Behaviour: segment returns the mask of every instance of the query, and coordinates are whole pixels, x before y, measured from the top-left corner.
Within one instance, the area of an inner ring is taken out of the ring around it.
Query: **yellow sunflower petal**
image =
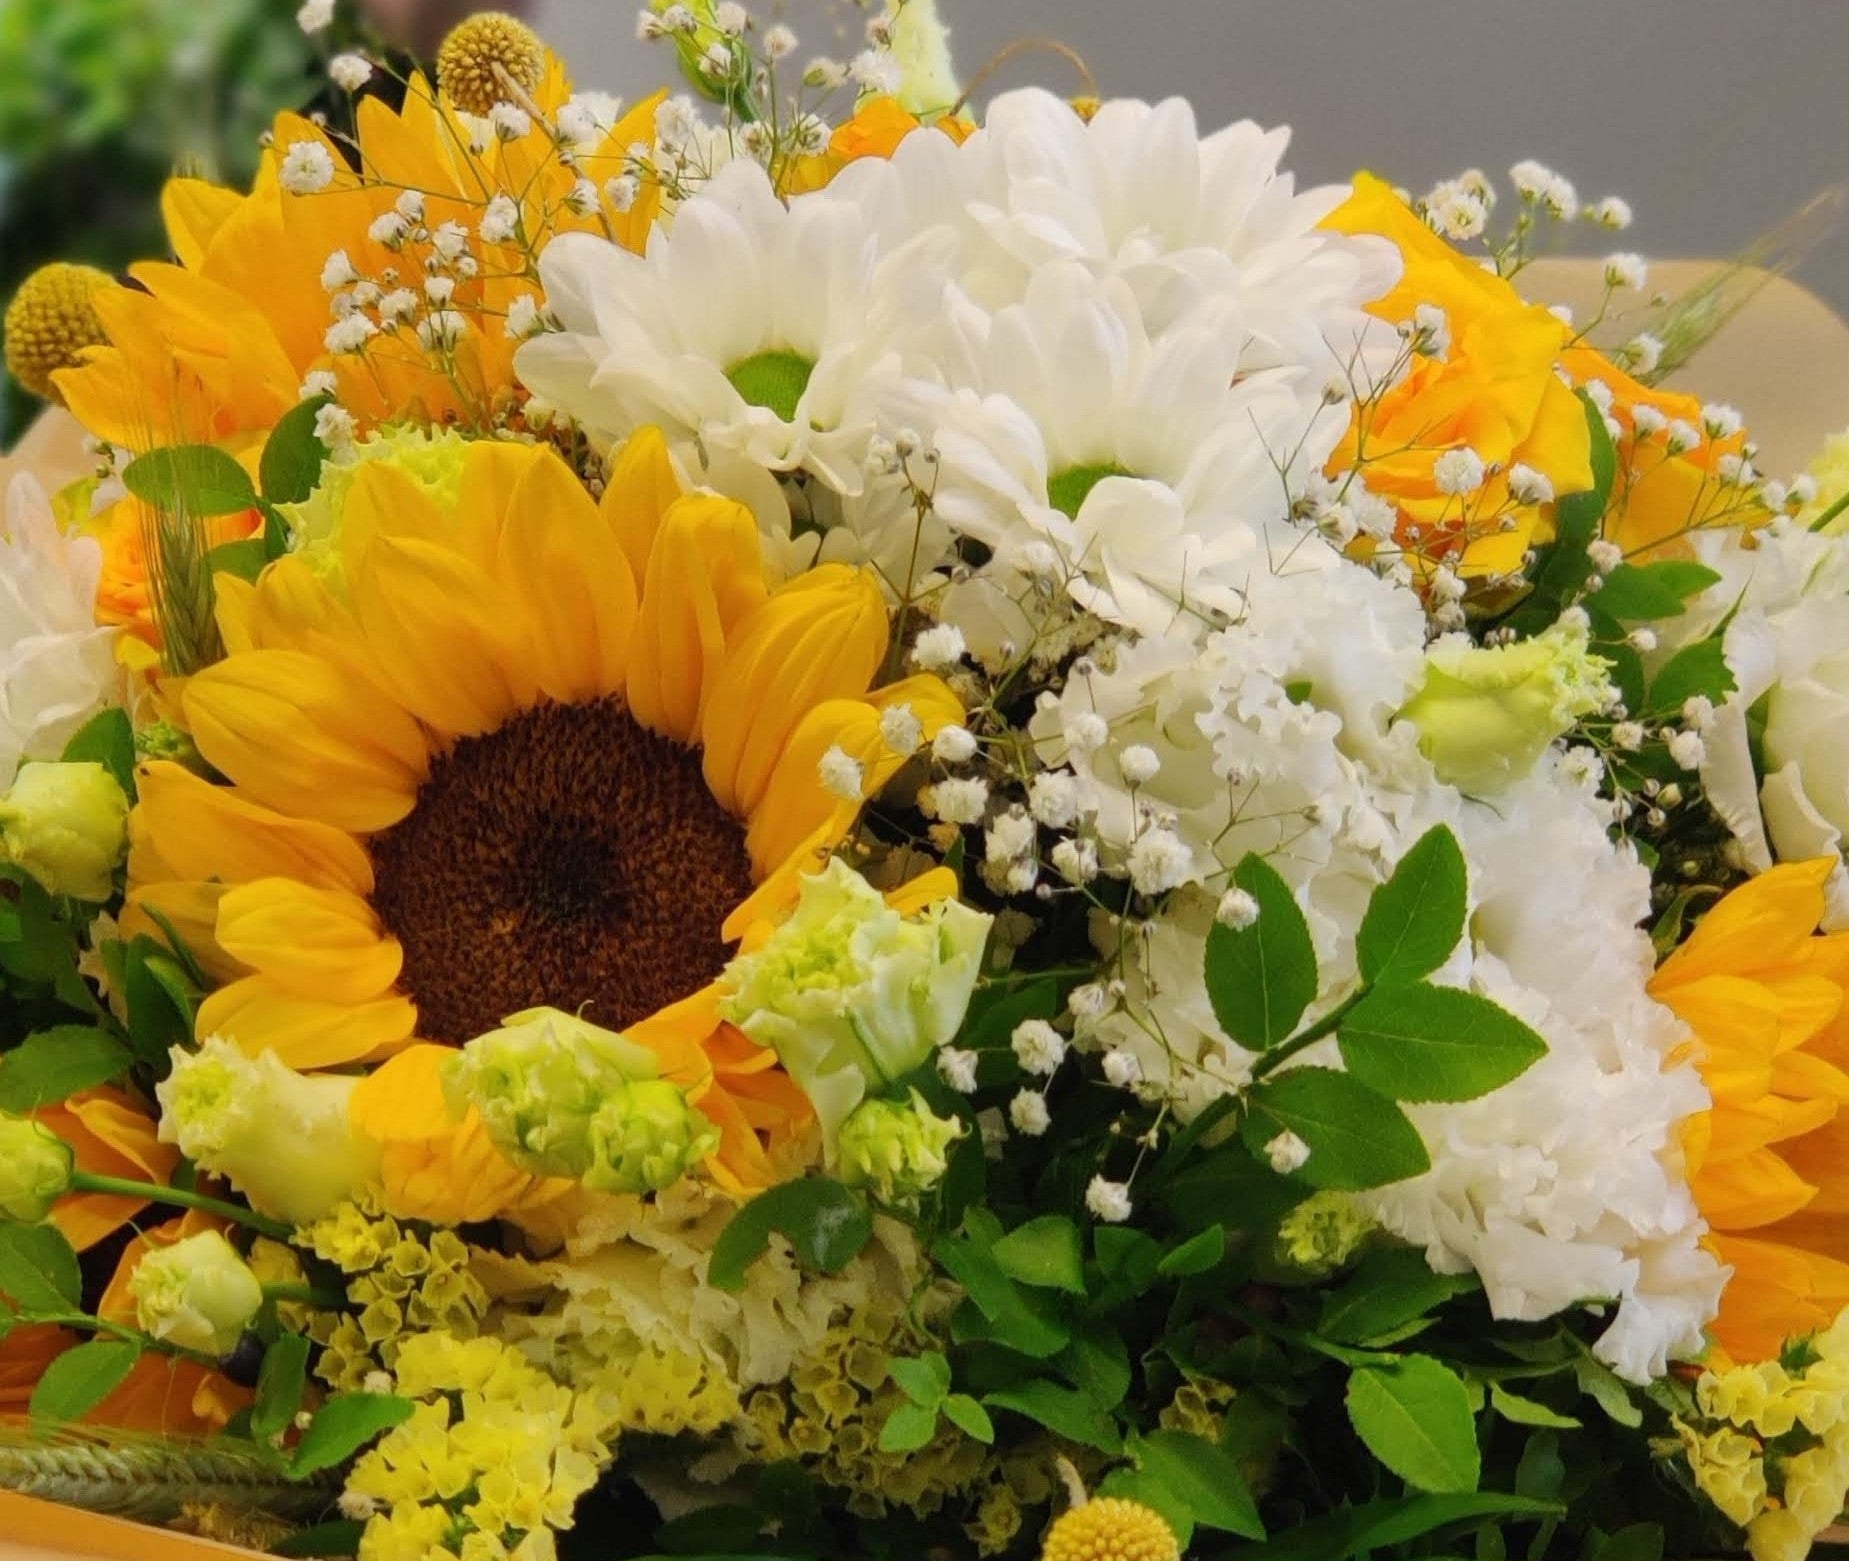
[[[682,496],[683,489],[674,470],[663,433],[651,425],[633,433],[613,463],[600,506],[601,512],[628,557],[635,580],[645,581],[657,533],[669,508]]]
[[[237,191],[196,178],[174,177],[165,182],[160,197],[160,209],[168,237],[177,258],[188,270],[197,270],[213,237],[244,199]]]
[[[269,878],[229,889],[219,903],[216,939],[222,949],[286,991],[339,1003],[362,1003],[390,992],[402,969],[403,951],[397,939],[386,934],[368,901],[345,891],[313,888],[286,878]]]
[[[217,664],[191,678],[182,697],[187,724],[203,756],[257,802],[286,813],[361,832],[384,829],[407,815],[428,772],[427,738],[402,707],[315,657],[298,651],[255,650]]]
[[[884,599],[872,573],[839,565],[824,565],[786,585],[740,626],[704,702],[701,733],[706,781],[720,804],[735,815],[748,816],[762,799],[775,765],[804,715],[826,701],[864,692],[885,654],[889,634]]]
[[[522,623],[510,620],[510,604],[490,574],[447,546],[409,537],[379,537],[367,551],[364,568],[350,582],[356,617],[364,634],[375,677],[395,700],[426,724],[447,737],[475,736],[496,729],[516,710],[532,702],[536,691],[531,646]]]
[[[1755,877],[1730,894],[1706,914],[1690,939],[1667,961],[1652,982],[1653,990],[1662,990],[1716,968],[1736,973],[1759,971],[1787,957],[1810,937],[1824,912],[1824,886],[1836,864],[1831,858],[1813,862],[1783,864]]]
[[[217,940],[218,906],[230,887],[220,882],[169,880],[130,890],[118,925],[125,940],[145,935],[164,945],[177,938],[186,952],[214,982],[226,982],[250,973],[246,965],[219,947]]]
[[[416,1027],[416,1010],[410,1001],[397,995],[355,1005],[297,995],[264,976],[249,976],[220,989],[204,999],[195,1018],[198,1036],[222,1035],[253,1055],[272,1049],[288,1065],[302,1071],[335,1067],[395,1051],[411,1041]]]
[[[702,706],[724,658],[728,638],[741,622],[767,599],[756,521],[747,507],[712,495],[689,495],[672,505],[662,520],[644,581],[628,676],[629,707],[637,720],[652,731],[690,745],[699,732]]]

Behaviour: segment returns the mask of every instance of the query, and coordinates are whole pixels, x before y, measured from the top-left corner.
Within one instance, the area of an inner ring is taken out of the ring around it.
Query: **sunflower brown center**
[[[752,888],[742,827],[715,802],[703,780],[699,754],[643,729],[615,699],[530,708],[487,736],[462,741],[436,763],[408,818],[369,843],[378,879],[372,904],[405,951],[401,985],[418,1007],[420,1036],[457,1045],[498,1026],[511,1014],[536,1006],[560,1007],[619,1030],[706,986],[727,962],[720,924]]]

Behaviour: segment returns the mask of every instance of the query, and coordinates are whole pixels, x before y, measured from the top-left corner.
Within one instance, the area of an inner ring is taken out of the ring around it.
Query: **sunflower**
[[[196,1028],[310,1070],[386,1058],[420,1040],[456,1046],[530,1007],[561,1007],[651,1046],[722,1133],[715,1178],[738,1187],[768,1178],[765,1150],[807,1122],[807,1104],[773,1058],[720,1020],[714,983],[733,943],[792,901],[799,878],[851,830],[862,804],[840,781],[851,772],[870,796],[906,762],[883,741],[881,714],[906,704],[929,736],[962,713],[941,681],[920,677],[868,692],[888,650],[888,615],[868,572],[830,565],[770,586],[751,512],[728,499],[681,492],[659,433],[645,429],[620,454],[599,504],[550,448],[487,441],[467,446],[458,500],[449,512],[384,461],[354,475],[338,536],[344,595],[299,557],[279,559],[253,586],[228,586],[219,611],[228,657],[188,681],[179,702],[200,754],[231,783],[215,786],[173,763],[146,764],[133,817],[125,931],[173,927],[220,986],[200,1004]]]
[[[512,367],[518,300],[539,301],[535,255],[556,233],[584,229],[640,249],[661,205],[658,185],[639,181],[626,211],[584,194],[626,174],[634,145],[653,145],[653,99],[574,144],[555,125],[572,92],[561,65],[549,55],[534,101],[545,122],[512,139],[482,134],[419,75],[409,81],[401,110],[369,95],[356,103],[356,138],[347,146],[299,115],[280,115],[253,188],[247,195],[191,177],[168,181],[161,207],[177,264],[144,262],[129,269],[138,287],[108,289],[97,310],[110,344],[55,377],[58,391],[91,434],[131,449],[182,442],[248,443],[274,426],[299,400],[310,373],[333,373],[341,404],[365,426],[389,419],[488,426],[517,403]],[[381,312],[380,299],[400,289],[424,289],[428,275],[454,282],[446,308],[453,325],[434,339],[418,332],[430,314],[425,293],[414,293],[418,313]],[[332,170],[325,189],[292,194],[281,174],[291,148],[313,147]],[[336,353],[327,336],[342,311],[364,317],[374,329],[357,351]]]
[[[1725,1354],[1739,1363],[1776,1358],[1787,1342],[1828,1328],[1849,1304],[1849,933],[1816,937],[1833,860],[1781,865],[1749,881],[1722,900],[1656,974],[1650,991],[1694,1030],[1697,1064],[1714,1100],[1711,1111],[1692,1121],[1685,1136],[1692,1189],[1710,1226],[1714,1253],[1733,1268],[1712,1334]]]

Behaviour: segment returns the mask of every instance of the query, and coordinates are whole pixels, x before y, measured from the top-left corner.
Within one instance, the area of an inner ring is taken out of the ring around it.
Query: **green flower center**
[[[792,422],[815,367],[814,361],[791,351],[773,350],[758,353],[737,362],[726,373],[727,379],[748,404],[766,409],[785,422]]]
[[[1053,508],[1071,519],[1075,519],[1087,498],[1099,483],[1109,477],[1133,477],[1133,473],[1114,462],[1073,466],[1053,475],[1048,482],[1048,499]]]

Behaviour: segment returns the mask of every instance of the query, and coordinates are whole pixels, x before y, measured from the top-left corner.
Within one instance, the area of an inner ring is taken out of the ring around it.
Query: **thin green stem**
[[[216,1371],[219,1364],[217,1357],[164,1341],[137,1329],[85,1313],[55,1313],[21,1312],[18,1320],[23,1322],[64,1327],[133,1343],[144,1352],[161,1354],[189,1361]]]
[[[1253,1068],[1251,1076],[1254,1082],[1270,1074],[1287,1061],[1315,1043],[1336,1032],[1346,1017],[1367,994],[1369,987],[1363,986],[1323,1018],[1304,1031],[1265,1054]]]
[[[275,1283],[262,1285],[262,1293],[266,1300],[288,1303],[300,1303],[323,1309],[337,1309],[347,1306],[347,1297],[341,1293],[317,1288],[308,1284]]]
[[[278,1241],[289,1241],[294,1231],[287,1223],[262,1216],[247,1208],[198,1193],[163,1185],[78,1171],[72,1178],[71,1191],[105,1194],[165,1203],[218,1215]]]

